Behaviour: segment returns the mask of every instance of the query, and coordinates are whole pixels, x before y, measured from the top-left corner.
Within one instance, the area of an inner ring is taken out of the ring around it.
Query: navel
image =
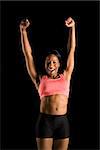
[[[56,111],[58,111],[58,108],[56,106]]]

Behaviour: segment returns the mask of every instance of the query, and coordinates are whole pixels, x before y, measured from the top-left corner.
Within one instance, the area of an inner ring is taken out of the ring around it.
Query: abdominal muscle
[[[42,113],[54,115],[62,115],[67,113],[67,107],[68,99],[65,95],[57,94],[56,95],[46,96],[41,99],[40,108],[40,112]]]

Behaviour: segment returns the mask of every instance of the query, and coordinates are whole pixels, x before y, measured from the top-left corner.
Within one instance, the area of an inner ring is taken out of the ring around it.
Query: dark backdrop
[[[38,68],[41,63],[40,55],[41,57],[48,48],[63,48],[64,56],[66,53],[66,46],[68,34],[68,30],[64,27],[64,19],[70,16],[74,18],[76,22],[76,31],[77,43],[75,55],[75,66],[71,82],[72,83],[71,90],[71,94],[69,99],[68,112],[70,124],[71,131],[71,135],[70,148],[73,149],[96,149],[98,146],[98,69],[98,6],[98,2],[62,2],[1,2],[2,6],[1,21],[2,37],[1,41],[2,45],[2,49],[1,53],[2,59],[1,58],[2,72],[2,127],[2,148],[13,148],[35,149],[36,147],[35,134],[34,136],[35,129],[35,125],[37,117],[39,113],[39,106],[40,102],[38,94],[28,74],[26,69],[24,57],[21,48],[19,26],[20,20],[27,17],[31,21],[31,25],[29,31],[28,29],[30,43],[32,47],[35,58],[35,62]]]

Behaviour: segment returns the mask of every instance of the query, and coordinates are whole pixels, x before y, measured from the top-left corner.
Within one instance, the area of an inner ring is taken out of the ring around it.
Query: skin
[[[38,84],[36,79],[38,78],[41,79],[41,77],[37,74],[34,62],[32,55],[32,50],[28,39],[27,32],[27,28],[28,28],[30,24],[29,20],[25,20],[27,21],[21,21],[20,26],[21,40],[23,53],[25,57],[27,70],[31,78],[37,89],[38,91],[39,87],[39,84]],[[67,97],[62,94],[54,94],[56,95],[47,96],[42,98],[41,101],[40,108],[40,112],[42,112],[48,114],[57,115],[61,115],[67,113],[67,111],[68,97]],[[69,50],[69,55],[66,64],[66,68],[63,73],[66,80],[70,80],[73,71],[74,65],[74,55],[76,42],[75,39],[75,24],[74,20],[70,17],[69,18],[65,20],[65,25],[68,29],[69,27],[69,35],[67,47]],[[61,139],[53,141],[53,139],[51,138],[43,138],[45,139],[36,138],[38,150],[52,150],[52,146],[54,143],[54,150],[66,150],[68,147],[69,142],[69,138]],[[45,69],[47,73],[48,77],[54,79],[59,77],[58,72],[59,66],[60,68],[60,64],[59,60],[56,55],[52,54],[48,56],[47,55],[45,62]]]

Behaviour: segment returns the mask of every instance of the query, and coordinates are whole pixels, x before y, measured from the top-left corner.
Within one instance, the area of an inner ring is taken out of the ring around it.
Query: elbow
[[[71,45],[71,49],[75,49],[76,47],[76,42],[73,42],[72,47]]]
[[[76,42],[73,42],[70,47],[70,50],[75,50],[76,46]]]
[[[72,46],[70,49],[71,52],[74,52],[76,47],[77,46]]]
[[[36,80],[37,77],[37,73],[28,69],[27,69],[29,76],[33,79],[31,80]]]

